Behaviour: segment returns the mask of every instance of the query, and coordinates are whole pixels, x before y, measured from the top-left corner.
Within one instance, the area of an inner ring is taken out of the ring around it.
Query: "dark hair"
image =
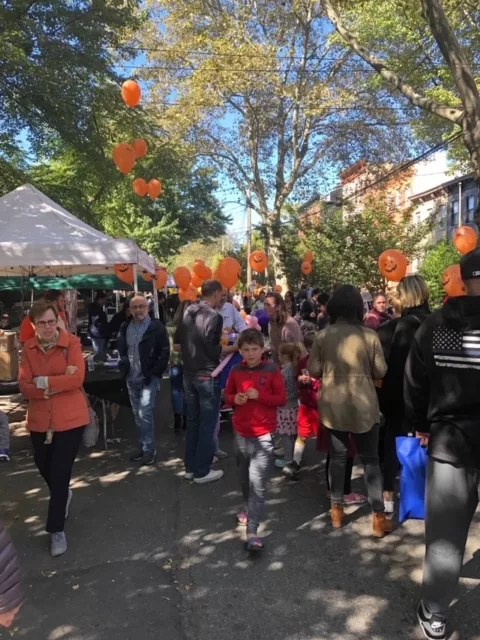
[[[53,302],[43,301],[36,301],[32,306],[29,312],[28,317],[30,321],[34,324],[36,324],[36,320],[46,313],[49,309],[54,313],[56,319],[58,319],[58,310],[56,306]]]
[[[209,298],[218,291],[222,292],[223,288],[222,284],[216,280],[206,280],[202,285],[201,289],[201,293],[202,297]]]
[[[373,295],[372,299],[372,303],[373,303],[380,297],[384,297],[387,299],[386,293],[382,291],[378,291]]]
[[[292,301],[293,303],[295,300],[295,294],[290,290],[288,290],[285,294],[284,298],[286,302],[287,300],[287,299]]]
[[[311,332],[308,333],[304,334],[304,345],[306,349],[308,349],[312,347],[317,333]]]
[[[278,316],[276,322],[278,325],[283,326],[286,322],[288,317],[288,313],[286,307],[285,301],[282,296],[278,292],[270,291],[266,294],[265,298],[273,298],[275,301],[275,305],[277,309]]]
[[[105,299],[108,297],[105,291],[103,291],[97,290],[95,296],[94,301],[97,302],[101,299]]]
[[[324,293],[320,293],[317,298],[317,302],[321,305],[327,305],[330,299],[330,295],[328,293],[322,292]]]
[[[64,294],[62,290],[48,290],[44,295],[44,300],[48,302],[56,302],[60,296],[63,296]]]
[[[340,285],[334,292],[327,305],[327,311],[332,325],[340,318],[352,324],[363,324],[364,308],[362,296],[357,288],[352,285]]]
[[[261,332],[256,329],[246,329],[240,333],[238,340],[238,348],[241,349],[245,345],[256,345],[264,348],[264,338]]]

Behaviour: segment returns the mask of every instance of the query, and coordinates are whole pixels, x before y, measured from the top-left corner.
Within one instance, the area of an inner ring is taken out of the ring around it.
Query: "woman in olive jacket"
[[[308,365],[310,375],[314,378],[322,378],[322,389],[319,401],[319,407],[322,423],[328,430],[331,461],[329,473],[330,477],[332,509],[331,514],[333,528],[340,528],[343,523],[343,489],[348,447],[351,435],[365,470],[365,479],[369,501],[373,511],[373,536],[382,537],[391,530],[391,522],[385,518],[382,488],[383,483],[378,454],[378,445],[380,414],[375,382],[384,377],[387,367],[380,342],[376,333],[363,325],[363,301],[360,292],[351,285],[343,285],[334,292],[327,306],[331,325],[316,335]]]

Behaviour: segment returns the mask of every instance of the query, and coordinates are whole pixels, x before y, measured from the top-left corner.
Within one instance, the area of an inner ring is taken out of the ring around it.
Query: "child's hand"
[[[303,384],[307,384],[311,382],[311,378],[310,376],[305,374],[302,374],[298,376],[298,381]]]
[[[259,391],[253,388],[249,388],[246,392],[246,395],[248,399],[256,400],[259,396]]]
[[[237,393],[234,398],[234,400],[235,404],[239,405],[243,405],[247,403],[248,399],[246,394],[242,393]]]
[[[71,376],[77,373],[78,369],[78,367],[73,365],[68,365],[66,368],[65,375],[70,376]]]

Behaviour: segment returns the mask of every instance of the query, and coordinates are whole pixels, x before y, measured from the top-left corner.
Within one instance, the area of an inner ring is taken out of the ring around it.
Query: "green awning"
[[[0,291],[21,289],[28,290],[32,289],[45,291],[51,289],[55,290],[76,289],[126,290],[133,290],[133,287],[125,283],[112,274],[107,274],[103,275],[77,275],[66,278],[55,278],[44,276],[20,277],[22,276],[4,277],[0,277]],[[140,291],[152,292],[152,283],[148,283],[139,275],[138,282],[138,287]]]

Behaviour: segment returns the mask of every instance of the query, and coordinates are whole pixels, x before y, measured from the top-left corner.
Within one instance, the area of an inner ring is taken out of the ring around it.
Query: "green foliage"
[[[430,293],[430,303],[433,309],[441,306],[445,296],[442,283],[442,277],[445,270],[449,265],[460,263],[460,256],[451,241],[444,240],[434,247],[431,248],[427,251],[420,270],[421,274],[427,283]]]
[[[385,282],[379,272],[377,261],[380,254],[386,249],[395,248],[401,251],[411,260],[419,256],[423,242],[434,222],[430,220],[418,225],[411,224],[411,211],[389,211],[384,201],[380,200],[368,204],[362,213],[345,214],[340,211],[328,212],[323,219],[301,228],[293,223],[283,228],[282,247],[282,256],[285,263],[286,276],[290,286],[298,287],[301,281],[305,280],[324,290],[329,291],[341,284],[348,283],[372,291],[385,287]],[[312,250],[315,257],[312,274],[306,278],[301,273],[301,261],[306,250]]]

